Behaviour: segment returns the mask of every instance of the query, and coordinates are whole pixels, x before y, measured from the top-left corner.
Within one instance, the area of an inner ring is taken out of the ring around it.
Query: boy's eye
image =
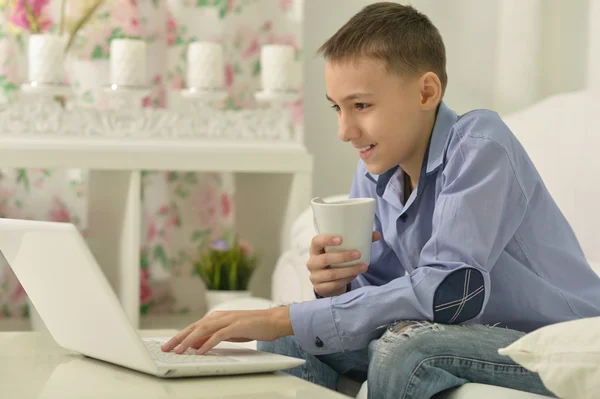
[[[357,110],[362,110],[366,109],[370,107],[370,104],[360,103],[355,103],[354,105]],[[331,105],[332,110],[333,108],[336,112],[340,112],[341,109],[340,109],[339,105],[335,104]]]

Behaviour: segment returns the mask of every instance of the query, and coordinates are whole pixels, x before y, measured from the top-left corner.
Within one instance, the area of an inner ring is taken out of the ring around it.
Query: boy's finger
[[[377,241],[382,238],[382,237],[381,233],[377,231],[373,231],[372,236],[372,240],[373,242]]]
[[[332,235],[317,235],[312,238],[311,244],[311,249],[310,247],[311,254],[317,255],[318,254],[323,253],[325,246],[335,246],[340,245],[342,241],[341,237],[336,236]]]
[[[307,266],[310,271],[315,271],[323,269],[331,265],[339,264],[356,260],[360,258],[360,251],[343,251],[341,252],[330,252],[311,256],[307,262]]]
[[[316,284],[320,284],[330,282],[337,282],[339,283],[349,279],[352,280],[359,274],[365,272],[367,269],[367,265],[363,263],[347,267],[345,267],[326,269],[317,272],[311,273],[311,281]],[[341,285],[347,284],[347,281]]]
[[[164,344],[162,345],[161,349],[166,352],[170,351],[178,345],[195,329],[196,323],[193,323],[181,331]]]
[[[360,251],[345,251],[341,252],[330,252],[323,254],[318,257],[320,261],[322,268],[328,266],[335,265],[360,259]]]

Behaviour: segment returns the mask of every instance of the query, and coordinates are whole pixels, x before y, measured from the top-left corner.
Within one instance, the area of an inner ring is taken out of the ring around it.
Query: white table
[[[281,372],[264,374],[222,377],[206,377],[165,380],[76,354],[60,348],[49,335],[37,332],[0,332],[0,390],[4,398],[75,399],[109,398],[116,399],[200,398],[255,399],[314,399],[342,399],[348,397]],[[169,336],[174,332],[156,330],[142,332],[141,336]]]
[[[264,265],[274,264],[282,247],[286,247],[292,221],[310,202],[312,186],[312,157],[300,142],[214,140],[202,139],[169,140],[161,139],[131,139],[0,136],[0,166],[20,168],[80,168],[89,170],[89,220],[87,242],[119,298],[133,325],[139,327],[139,256],[141,225],[141,170],[169,170],[234,172],[236,179],[236,229],[242,237],[248,237],[261,253]]]

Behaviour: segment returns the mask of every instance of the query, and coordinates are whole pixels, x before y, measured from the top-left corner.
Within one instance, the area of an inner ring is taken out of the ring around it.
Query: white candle
[[[64,56],[65,38],[57,35],[47,34],[34,34],[29,37],[28,44],[28,77],[29,81],[44,84],[62,84],[64,80]]]
[[[261,55],[260,59],[261,65],[261,80],[263,89],[267,91],[276,91],[295,90],[298,83],[294,58],[295,58],[295,51],[293,47],[289,45],[264,45],[261,49]]]
[[[110,44],[110,83],[125,86],[148,86],[146,74],[146,52],[147,46],[145,42],[141,40],[129,39],[113,39]]]
[[[187,54],[187,85],[189,88],[212,89],[219,89],[223,87],[224,83],[224,73],[223,48],[219,43],[202,41],[190,43]]]

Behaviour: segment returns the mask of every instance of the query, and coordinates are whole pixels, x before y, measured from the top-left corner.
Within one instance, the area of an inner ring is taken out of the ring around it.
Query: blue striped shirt
[[[351,188],[350,197],[371,197],[376,199],[375,229],[384,237],[373,244],[370,269],[353,281],[349,292],[339,296],[291,304],[290,313],[295,338],[303,349],[312,354],[323,354],[363,348],[382,334],[386,325],[398,320],[427,320],[447,324],[472,323],[502,326],[527,332],[548,324],[585,317],[600,316],[600,279],[589,265],[571,227],[555,203],[523,147],[497,114],[486,110],[476,110],[460,116],[441,102],[417,186],[404,205],[403,171],[396,167],[380,175],[369,174],[361,160]]]

